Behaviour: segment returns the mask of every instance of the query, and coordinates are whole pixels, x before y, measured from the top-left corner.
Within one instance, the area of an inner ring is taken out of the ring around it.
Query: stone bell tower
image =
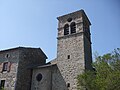
[[[64,15],[57,18],[58,20],[58,35],[57,40],[58,38],[57,51],[57,65],[66,83],[66,87],[70,90],[76,90],[77,88],[77,79],[76,77],[86,69],[92,69],[91,62],[92,64],[92,56],[91,49],[90,26],[91,24],[84,11],[85,10],[81,10],[68,14]]]

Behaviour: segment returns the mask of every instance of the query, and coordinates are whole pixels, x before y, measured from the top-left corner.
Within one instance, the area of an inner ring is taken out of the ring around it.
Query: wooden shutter
[[[0,72],[2,72],[3,68],[3,63],[0,63]]]
[[[7,71],[8,72],[10,72],[11,66],[11,62],[8,62]]]

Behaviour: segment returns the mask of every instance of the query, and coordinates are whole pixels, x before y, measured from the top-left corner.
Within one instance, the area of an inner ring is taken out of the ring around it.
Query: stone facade
[[[46,57],[47,58],[45,54],[44,54],[40,48],[30,48],[18,47],[16,48],[10,49],[2,51],[0,51],[0,67],[1,71],[0,76],[0,81],[2,81],[4,85],[5,90],[30,90],[31,86],[31,82],[32,72],[31,67],[40,65],[44,65],[46,61]],[[6,63],[8,63],[6,68],[8,69],[9,67],[9,70],[5,70],[4,69],[4,65]]]
[[[0,76],[1,84],[3,80],[4,81],[5,80],[4,86],[6,90],[14,90],[16,79],[17,75],[17,71],[19,59],[19,51],[17,50],[11,49],[13,50],[9,50],[1,51],[0,54]],[[8,66],[9,70],[7,69],[8,70],[3,70],[3,65],[4,63],[8,63],[9,65]]]
[[[51,86],[52,80],[52,76],[51,67],[49,66],[45,66],[47,67],[35,68],[34,67],[33,74],[32,80],[35,82],[32,82],[32,85],[31,90],[52,90],[52,84]],[[38,76],[38,81],[37,79]],[[40,75],[42,76],[39,76]],[[39,78],[40,78],[40,79],[39,80]]]
[[[92,69],[91,62],[92,62],[91,47],[91,42],[89,38],[87,38],[85,30],[86,30],[86,27],[88,27],[91,25],[89,21],[86,16],[86,15],[83,10],[81,10],[79,11],[62,16],[58,17],[59,22],[58,25],[58,36],[57,55],[57,65],[66,83],[66,84],[70,84],[69,90],[76,90],[77,88],[77,76],[82,73],[85,69]],[[69,26],[69,30],[70,30],[71,30],[70,25],[74,22],[76,23],[76,33],[72,33],[71,35],[71,31],[69,31],[69,34],[68,35],[64,35],[64,27],[67,23]],[[69,18],[73,19],[70,21],[68,21]],[[88,34],[89,32],[89,27],[87,32]],[[90,33],[88,36],[90,37]],[[87,25],[85,24],[86,22],[87,24]]]
[[[4,85],[4,81],[5,79],[5,84],[4,86],[5,90],[55,90],[77,90],[77,76],[86,70],[91,70],[92,68],[91,64],[92,62],[91,44],[90,31],[90,26],[91,24],[83,10],[80,10],[75,12],[58,17],[58,28],[57,47],[57,57],[53,60],[48,63],[46,63],[46,59],[47,59],[46,55],[43,53],[41,49],[37,48],[26,48],[20,47],[12,49],[6,50],[0,52],[0,68],[2,72],[0,74],[0,79]],[[6,62],[11,62],[6,66],[8,66],[12,69],[7,70],[3,72],[3,69],[4,65],[2,65]]]
[[[66,82],[64,80],[63,75],[62,77],[61,73],[56,64],[49,64],[51,65],[47,64],[49,65],[39,66],[34,68],[32,78],[32,85],[31,90],[68,90],[67,85],[66,87]],[[40,73],[42,76],[41,80],[39,81],[38,82],[37,77]]]
[[[46,61],[46,57],[47,58],[41,50],[42,49],[37,48],[39,49],[31,48],[24,48],[19,51],[20,52],[19,57],[19,62],[17,75],[16,90],[30,90],[31,86],[32,70],[28,68],[34,67],[32,66],[44,65]]]

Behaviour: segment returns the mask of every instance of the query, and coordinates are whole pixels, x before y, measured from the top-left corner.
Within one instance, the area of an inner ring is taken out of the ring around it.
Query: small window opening
[[[70,83],[67,83],[67,87],[70,87]]]
[[[36,77],[36,79],[38,82],[42,80],[42,74],[40,72]]]
[[[1,80],[0,85],[0,90],[4,89],[5,81],[6,80]]]
[[[67,21],[70,22],[72,21],[72,18],[68,18]]]
[[[76,26],[75,22],[72,22],[70,26],[71,32],[71,34],[76,33]]]
[[[6,56],[4,57],[9,58],[10,56],[10,54],[6,54]]]
[[[3,71],[7,71],[8,66],[8,62],[4,62],[6,63],[3,63]]]
[[[68,35],[69,33],[69,25],[67,23],[64,27],[64,35]]]
[[[9,54],[7,54],[6,57],[7,59],[9,56]]]
[[[67,58],[70,59],[70,55],[69,54]]]

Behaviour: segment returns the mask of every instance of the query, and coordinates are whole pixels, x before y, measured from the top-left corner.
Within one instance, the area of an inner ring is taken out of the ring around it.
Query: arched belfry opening
[[[70,28],[71,34],[76,33],[76,24],[77,23],[73,22],[70,24]]]
[[[67,24],[65,24],[64,29],[64,35],[68,35],[69,33],[69,25]]]

